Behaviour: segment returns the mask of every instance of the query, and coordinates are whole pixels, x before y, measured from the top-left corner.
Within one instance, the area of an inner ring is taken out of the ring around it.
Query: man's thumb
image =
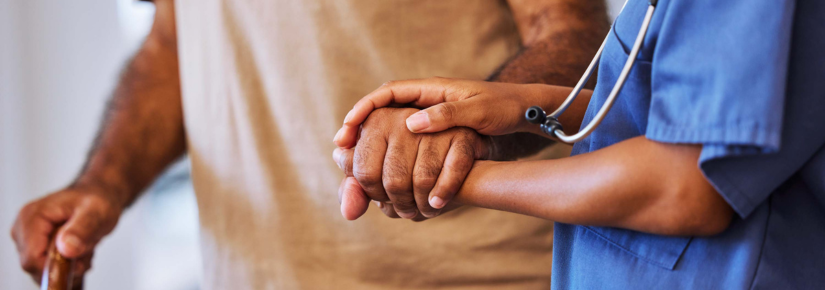
[[[474,106],[477,102],[471,99],[453,102],[447,102],[439,104],[418,112],[412,115],[406,119],[406,124],[409,130],[414,133],[430,133],[443,131],[453,127],[460,126],[472,128],[477,130],[483,126],[484,117],[483,106]]]
[[[352,177],[347,177],[342,185],[341,210],[342,215],[348,220],[355,220],[362,216],[367,210],[369,206],[369,199],[356,179]]]
[[[102,230],[100,218],[96,215],[87,213],[82,210],[74,213],[72,217],[62,226],[56,237],[56,245],[59,252],[64,256],[68,258],[77,258],[91,251],[102,236],[98,232]]]

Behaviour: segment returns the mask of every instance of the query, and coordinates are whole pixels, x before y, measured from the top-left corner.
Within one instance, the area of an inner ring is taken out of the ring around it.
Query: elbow
[[[675,195],[677,197],[666,210],[668,213],[665,219],[664,230],[666,235],[689,236],[713,236],[723,233],[730,226],[734,212],[728,203],[710,185],[705,188],[699,189],[695,188],[683,190]]]
[[[687,216],[683,218],[682,222],[676,225],[674,229],[679,235],[686,236],[714,236],[723,233],[730,225],[732,218],[732,212],[715,212],[711,213],[705,213],[703,217],[693,216]]]

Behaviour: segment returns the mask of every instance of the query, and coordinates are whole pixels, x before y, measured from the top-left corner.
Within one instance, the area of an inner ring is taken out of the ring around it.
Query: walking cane
[[[75,260],[63,257],[58,251],[55,243],[56,238],[52,238],[49,246],[46,263],[45,264],[41,280],[41,290],[83,290],[83,276],[75,277],[73,272],[74,268]],[[74,281],[74,279],[79,279],[79,281]]]

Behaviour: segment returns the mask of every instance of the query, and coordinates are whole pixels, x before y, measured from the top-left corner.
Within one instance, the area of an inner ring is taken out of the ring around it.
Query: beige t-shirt
[[[488,288],[539,289],[549,288],[551,268],[552,222],[491,210],[465,208],[422,223],[387,218],[373,206],[362,219],[350,222],[341,217],[336,191],[343,175],[331,159],[332,139],[346,113],[357,100],[387,80],[440,76],[482,79],[519,49],[519,38],[506,2],[491,0],[302,0],[177,0],[176,9],[185,120],[194,182],[200,213],[205,289],[407,289],[411,288],[476,289]]]

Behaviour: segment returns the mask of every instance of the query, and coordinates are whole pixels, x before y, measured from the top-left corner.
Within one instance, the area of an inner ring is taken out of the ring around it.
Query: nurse
[[[572,157],[558,160],[500,162],[478,160],[457,194],[437,197],[449,202],[514,212],[556,220],[552,288],[609,289],[821,289],[825,283],[825,26],[825,2],[817,0],[779,1],[698,1],[663,0],[659,1],[637,60],[611,111],[590,136],[574,145]],[[346,119],[336,144],[345,149],[356,145],[357,128],[375,108],[405,103],[426,109],[407,118],[407,128],[416,133],[431,133],[457,126],[470,127],[485,135],[503,135],[521,131],[542,134],[538,126],[527,123],[523,115],[528,106],[539,105],[549,112],[558,107],[572,88],[534,84],[518,85],[435,78],[393,82],[375,91],[356,104]],[[560,119],[568,135],[593,118],[614,85],[647,11],[648,1],[630,0],[615,22],[603,49],[595,91],[585,91]]]

